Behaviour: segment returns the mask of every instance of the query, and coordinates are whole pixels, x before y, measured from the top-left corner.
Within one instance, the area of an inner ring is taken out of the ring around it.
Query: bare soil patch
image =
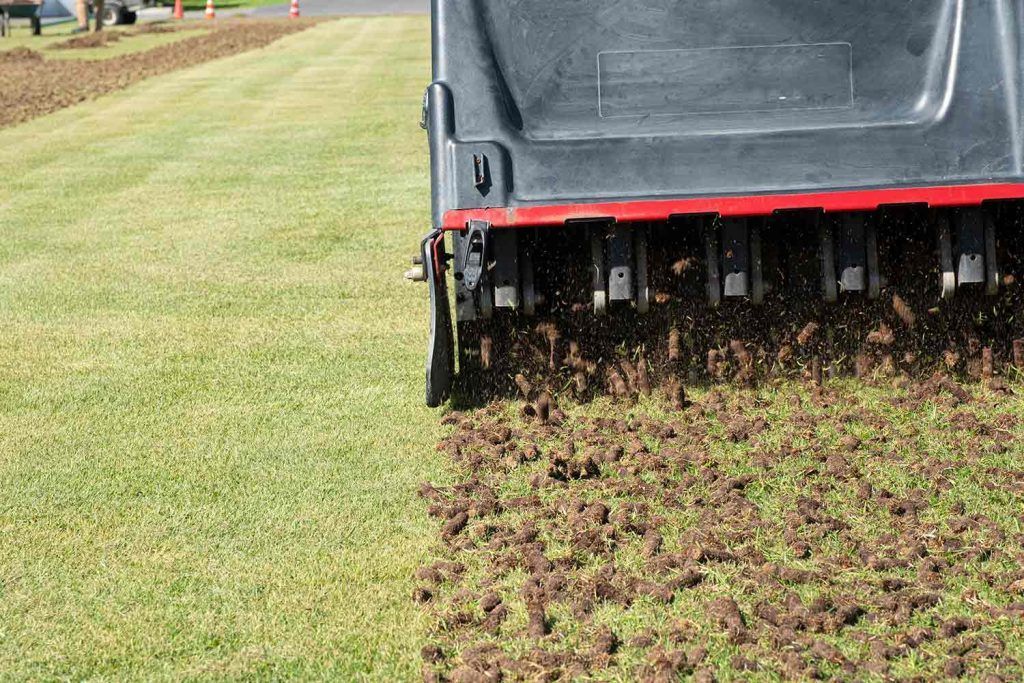
[[[85,34],[71,38],[66,41],[52,45],[50,49],[89,49],[115,43],[126,37],[149,34],[161,34],[177,32],[183,28],[195,28],[194,25],[170,25],[153,23],[139,25],[127,30],[110,30]]]
[[[0,52],[0,100],[4,103],[0,110],[0,127],[11,126],[128,86],[149,77],[265,46],[286,35],[303,30],[315,24],[315,20],[247,20],[221,21],[204,33],[139,53],[99,60],[46,59],[41,53],[28,49],[16,49]],[[119,38],[119,33],[111,31],[71,39],[60,45],[66,49],[85,49],[101,46]],[[138,28],[140,32],[164,31],[166,27],[156,28]]]
[[[1024,467],[1021,463],[1022,408],[1011,387],[967,389],[950,376],[940,374],[896,388],[866,380],[814,385],[780,381],[756,390],[719,386],[690,402],[622,398],[561,410],[545,390],[524,385],[526,404],[499,402],[470,413],[454,412],[443,419],[453,430],[438,448],[450,457],[458,477],[451,487],[424,484],[419,492],[438,521],[441,554],[418,572],[414,599],[435,618],[431,642],[423,651],[425,681],[570,680],[582,677],[661,681],[749,677],[933,680],[963,676],[990,681],[1021,679],[1024,634]]]

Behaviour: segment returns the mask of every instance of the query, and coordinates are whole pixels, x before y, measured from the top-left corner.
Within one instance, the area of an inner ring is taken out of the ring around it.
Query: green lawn
[[[283,39],[271,47],[141,83],[125,91],[0,132],[0,465],[0,678],[261,678],[303,676],[406,678],[417,676],[427,618],[411,604],[412,573],[429,553],[437,532],[413,491],[422,479],[443,480],[443,463],[432,448],[438,439],[437,415],[422,407],[422,370],[427,308],[424,291],[400,277],[428,222],[429,193],[424,134],[417,126],[422,88],[429,79],[429,32],[426,18],[341,19]]]

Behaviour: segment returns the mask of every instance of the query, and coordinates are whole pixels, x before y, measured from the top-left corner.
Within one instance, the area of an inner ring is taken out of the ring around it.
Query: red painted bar
[[[536,227],[553,227],[577,220],[612,219],[621,223],[664,221],[679,215],[716,214],[726,217],[764,216],[783,210],[818,209],[828,212],[871,211],[885,205],[912,204],[926,204],[933,207],[971,206],[994,200],[1024,199],[1024,184],[1017,183],[839,191],[818,193],[775,194],[639,201],[610,203],[577,204],[453,210],[445,213],[442,227],[446,230],[462,230],[470,220],[488,221],[495,228]]]

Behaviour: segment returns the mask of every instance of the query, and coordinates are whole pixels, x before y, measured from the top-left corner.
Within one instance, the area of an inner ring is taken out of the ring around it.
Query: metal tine
[[[993,216],[986,214],[984,219],[985,229],[986,290],[986,295],[993,296],[998,295],[1001,281],[1001,274],[998,260],[996,236],[996,224]]]
[[[633,249],[635,260],[634,276],[635,284],[635,304],[637,312],[641,314],[647,314],[650,310],[649,287],[648,242],[650,228],[647,225],[635,228]]]
[[[940,266],[941,299],[950,300],[955,296],[957,285],[956,272],[954,271],[951,232],[949,217],[948,213],[936,211],[934,215],[937,234]]]
[[[535,286],[535,273],[532,253],[535,242],[531,239],[520,241],[520,276],[522,295],[522,311],[524,315],[532,317],[536,314],[537,297]]]
[[[709,304],[713,307],[717,307],[721,304],[722,294],[720,271],[720,255],[718,235],[717,218],[705,220],[703,227],[704,237],[706,248],[707,284]]]
[[[765,293],[765,285],[763,274],[762,231],[765,222],[762,218],[751,222],[749,235],[750,243],[750,254],[751,302],[758,307],[763,304]]]
[[[879,264],[879,258],[876,221],[872,219],[867,222],[865,229],[865,243],[867,263],[868,281],[868,290],[867,295],[869,299],[876,300],[880,297],[883,280]]]
[[[831,222],[828,218],[817,216],[820,248],[820,255],[822,278],[823,295],[826,302],[833,303],[838,302],[838,280],[836,276],[835,257],[835,248]]]
[[[607,314],[606,266],[604,252],[604,227],[595,226],[590,232],[591,246],[591,263],[593,298],[593,306],[595,315],[602,316]]]

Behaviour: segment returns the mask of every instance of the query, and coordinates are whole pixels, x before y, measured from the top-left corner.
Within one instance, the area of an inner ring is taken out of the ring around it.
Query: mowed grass
[[[141,83],[122,92],[0,132],[0,498],[0,677],[91,679],[358,677],[393,679],[417,676],[426,617],[410,603],[413,570],[427,557],[437,532],[413,491],[422,479],[444,479],[435,414],[422,406],[422,366],[427,325],[426,290],[402,281],[401,273],[428,224],[429,189],[424,135],[417,126],[422,88],[429,79],[429,32],[427,18],[346,19],[323,24],[264,49]]]

